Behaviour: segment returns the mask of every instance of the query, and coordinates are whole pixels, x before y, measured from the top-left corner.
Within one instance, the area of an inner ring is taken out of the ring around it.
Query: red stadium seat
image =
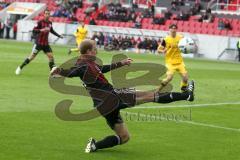
[[[109,21],[108,24],[108,26],[114,26],[114,22],[113,21]]]
[[[119,27],[121,25],[118,25],[122,22],[112,22],[113,25],[111,26],[115,27]]]
[[[227,36],[235,36],[234,33],[235,32],[231,30],[227,32]]]
[[[189,30],[189,32],[193,34],[197,32],[196,31],[194,27],[190,27]]]
[[[164,25],[160,25],[160,28],[158,29],[163,30],[167,30],[169,28]]]
[[[177,21],[177,25],[179,26],[183,26],[184,21]]]
[[[214,35],[215,29],[213,28],[208,28],[208,34]]]
[[[229,31],[226,30],[221,30],[220,35],[225,36],[227,36],[227,32]]]
[[[129,27],[134,27],[134,23],[130,22],[128,22],[127,25]]]
[[[125,27],[126,23],[127,22],[120,22],[119,25],[119,27]]]
[[[160,25],[155,24],[153,27],[154,30],[159,30],[160,29]]]
[[[108,25],[108,21],[103,21],[103,25],[106,26]]]
[[[221,31],[217,29],[215,29],[214,34],[216,35],[220,35],[221,33]]]

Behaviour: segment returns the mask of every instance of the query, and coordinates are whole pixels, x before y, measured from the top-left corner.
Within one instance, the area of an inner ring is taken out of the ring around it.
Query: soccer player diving
[[[115,133],[97,141],[93,138],[90,138],[84,152],[89,153],[94,152],[106,148],[108,148],[123,144],[128,142],[130,137],[127,127],[124,122],[120,114],[121,109],[133,107],[137,105],[150,102],[161,103],[169,103],[182,100],[187,101],[194,101],[194,82],[192,81],[189,82],[186,92],[169,92],[161,93],[157,91],[137,91],[133,88],[126,88],[118,89],[113,87],[108,81],[103,74],[112,70],[131,64],[132,60],[133,59],[127,58],[118,62],[107,65],[100,66],[95,62],[96,58],[97,50],[95,41],[91,40],[83,40],[81,43],[79,50],[80,50],[80,55],[76,63],[72,68],[66,69],[55,67],[50,71],[50,76],[75,77],[79,77],[82,81],[86,89],[89,93],[92,98],[94,106],[106,120],[106,121],[109,126]],[[118,101],[118,103],[111,103],[115,97]],[[110,109],[109,112],[104,112],[104,108]]]

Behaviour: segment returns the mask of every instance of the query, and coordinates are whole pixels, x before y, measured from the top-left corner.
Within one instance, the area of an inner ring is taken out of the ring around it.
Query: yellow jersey
[[[182,57],[181,52],[178,47],[179,40],[180,41],[183,37],[182,35],[178,35],[177,33],[176,37],[173,37],[169,35],[164,38],[165,44],[165,46],[164,46],[166,50],[165,60],[166,64],[179,64],[183,62],[183,58]]]
[[[76,32],[74,34],[75,38],[76,36],[76,41],[81,41],[86,38],[88,32],[86,28],[81,26],[79,27],[78,27]]]

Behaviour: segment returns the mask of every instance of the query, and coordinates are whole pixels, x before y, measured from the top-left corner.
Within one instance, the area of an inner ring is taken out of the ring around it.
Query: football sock
[[[187,92],[180,93],[178,92],[171,92],[163,93],[155,92],[154,97],[154,101],[158,103],[170,103],[175,101],[186,100],[188,99],[189,95],[189,93]]]
[[[49,62],[49,66],[50,70],[55,66],[54,60],[52,60]]]
[[[74,52],[78,52],[80,50],[77,48],[72,48],[74,49],[70,49],[70,51]]]
[[[109,148],[114,146],[119,145],[121,144],[121,140],[119,136],[115,135],[110,135],[112,136],[108,136],[106,137],[102,140],[96,142],[96,148],[98,149]]]
[[[185,82],[181,81],[181,85],[179,86],[181,86],[181,90],[184,91],[188,90],[187,89],[187,85],[189,85]]]
[[[22,63],[20,67],[21,69],[30,62],[30,59],[26,58],[23,63]]]

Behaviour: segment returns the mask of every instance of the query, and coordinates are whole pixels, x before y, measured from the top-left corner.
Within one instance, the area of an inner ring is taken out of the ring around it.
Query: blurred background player
[[[86,27],[85,26],[84,22],[80,22],[80,26],[79,26],[74,34],[74,35],[76,39],[77,48],[73,48],[69,50],[68,54],[71,54],[71,52],[79,52],[79,48],[82,41],[87,37],[88,31]]]
[[[170,82],[173,78],[175,71],[176,71],[180,74],[182,78],[181,85],[181,89],[183,92],[186,91],[188,83],[188,74],[186,68],[185,70],[185,65],[182,57],[181,52],[178,47],[179,40],[180,41],[183,37],[183,36],[179,34],[177,34],[177,25],[175,24],[171,24],[169,27],[169,35],[166,36],[161,43],[158,48],[158,51],[165,54],[165,64],[167,68],[167,77],[164,79],[163,80],[159,89],[160,90]]]
[[[44,19],[39,21],[38,22],[36,27],[34,27],[33,32],[34,32],[38,35],[36,37],[34,47],[33,45],[32,51],[28,58],[25,59],[23,63],[19,66],[17,68],[15,72],[17,76],[18,75],[19,75],[24,66],[25,66],[31,62],[37,55],[41,50],[45,53],[49,60],[49,66],[50,70],[54,67],[55,63],[54,64],[54,59],[51,47],[50,48],[48,40],[49,32],[60,38],[63,38],[63,36],[54,31],[52,27],[52,23],[50,20],[49,22],[50,12],[49,10],[45,10],[44,13]]]
[[[238,55],[238,60],[240,63],[240,38],[239,38],[237,43]]]

